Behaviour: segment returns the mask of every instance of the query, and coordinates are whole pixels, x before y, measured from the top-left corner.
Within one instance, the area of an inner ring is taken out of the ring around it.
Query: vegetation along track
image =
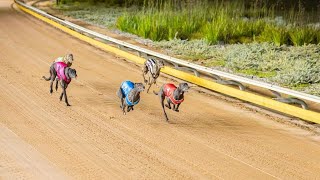
[[[238,107],[231,103],[215,98],[210,98],[193,90],[188,93],[179,113],[169,112],[171,123],[165,123],[157,96],[144,93],[140,103],[134,111],[125,116],[121,113],[118,100],[115,93],[122,80],[129,78],[134,81],[142,81],[139,68],[112,55],[101,51],[19,11],[10,8],[11,0],[0,1],[0,21],[5,23],[0,23],[0,173],[0,179],[23,178],[31,179],[106,178],[120,179],[129,178],[137,179],[144,178],[162,179],[167,178],[192,179],[199,178],[222,179],[313,179],[320,178],[320,148],[318,139],[304,130],[275,122],[268,117]],[[68,107],[58,101],[59,93],[49,94],[49,83],[41,79],[42,75],[46,75],[53,58],[67,52],[73,52],[76,60],[73,66],[78,71],[78,80],[72,81],[68,90],[69,100],[72,106]],[[159,84],[169,80],[161,77]]]

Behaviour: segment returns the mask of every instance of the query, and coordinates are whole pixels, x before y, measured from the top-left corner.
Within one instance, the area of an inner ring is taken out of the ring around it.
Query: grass
[[[251,76],[255,76],[261,78],[268,78],[275,77],[277,73],[275,72],[277,71],[269,71],[265,72],[261,71],[258,71],[254,69],[248,69],[244,70],[239,70],[236,72],[243,74],[249,75]]]
[[[312,28],[308,26],[308,21],[304,22],[300,19],[305,16],[302,9],[295,13],[295,11],[289,11],[283,15],[286,19],[275,16],[275,7],[269,8],[265,6],[259,8],[254,6],[248,9],[244,7],[244,2],[240,1],[225,2],[216,1],[216,3],[211,3],[196,5],[191,8],[185,8],[181,10],[172,10],[172,8],[163,9],[155,8],[149,8],[143,11],[125,14],[120,17],[117,22],[117,26],[120,30],[138,35],[144,38],[148,38],[155,41],[178,39],[194,39],[194,37],[201,39],[205,39],[209,45],[216,44],[222,44],[249,43],[254,41],[267,42],[271,42],[279,46],[284,44],[300,46],[306,44],[316,44],[320,43],[319,38],[319,28]]]

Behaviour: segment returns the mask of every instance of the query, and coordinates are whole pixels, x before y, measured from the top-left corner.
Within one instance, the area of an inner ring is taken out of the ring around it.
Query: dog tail
[[[152,92],[156,95],[158,95],[158,93],[154,91]]]
[[[52,78],[49,78],[51,77],[47,78],[44,76],[41,77],[47,81],[48,81]]]

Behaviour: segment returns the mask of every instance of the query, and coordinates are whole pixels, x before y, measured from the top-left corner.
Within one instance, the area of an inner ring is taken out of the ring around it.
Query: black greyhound
[[[159,96],[162,107],[166,120],[167,121],[169,120],[166,113],[164,106],[164,100],[167,99],[167,103],[165,106],[170,109],[175,110],[173,111],[179,112],[179,108],[180,104],[184,101],[184,92],[187,92],[189,88],[188,84],[186,83],[180,83],[178,87],[172,84],[165,84],[161,87],[159,92],[157,94],[154,90],[153,92],[154,94]],[[171,104],[173,104],[173,107],[171,107]]]
[[[51,80],[50,81],[50,92],[52,95],[53,89],[53,83],[56,79],[56,91],[58,88],[58,81],[60,81],[60,84],[63,90],[60,96],[60,100],[61,102],[64,95],[65,99],[65,102],[67,106],[71,106],[70,105],[68,102],[66,91],[66,89],[71,81],[71,78],[75,78],[77,77],[77,73],[75,69],[69,68],[65,63],[61,62],[54,62],[50,67],[50,71],[49,69],[50,75],[50,77],[46,78],[44,75],[43,78],[47,81]],[[58,75],[58,79],[57,77]]]

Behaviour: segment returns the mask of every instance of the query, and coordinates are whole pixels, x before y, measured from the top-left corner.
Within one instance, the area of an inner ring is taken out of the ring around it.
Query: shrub
[[[286,28],[286,27],[281,26],[277,26],[273,24],[268,24],[267,26],[266,24],[264,31],[261,33],[260,38],[263,42],[269,42],[273,43],[278,46],[289,43],[288,42],[288,36],[289,38],[288,32]]]
[[[312,27],[304,26],[306,27],[302,27],[292,28],[289,32],[291,42],[296,46],[300,46],[305,44],[316,43],[317,39],[317,33],[318,33],[316,29]]]

